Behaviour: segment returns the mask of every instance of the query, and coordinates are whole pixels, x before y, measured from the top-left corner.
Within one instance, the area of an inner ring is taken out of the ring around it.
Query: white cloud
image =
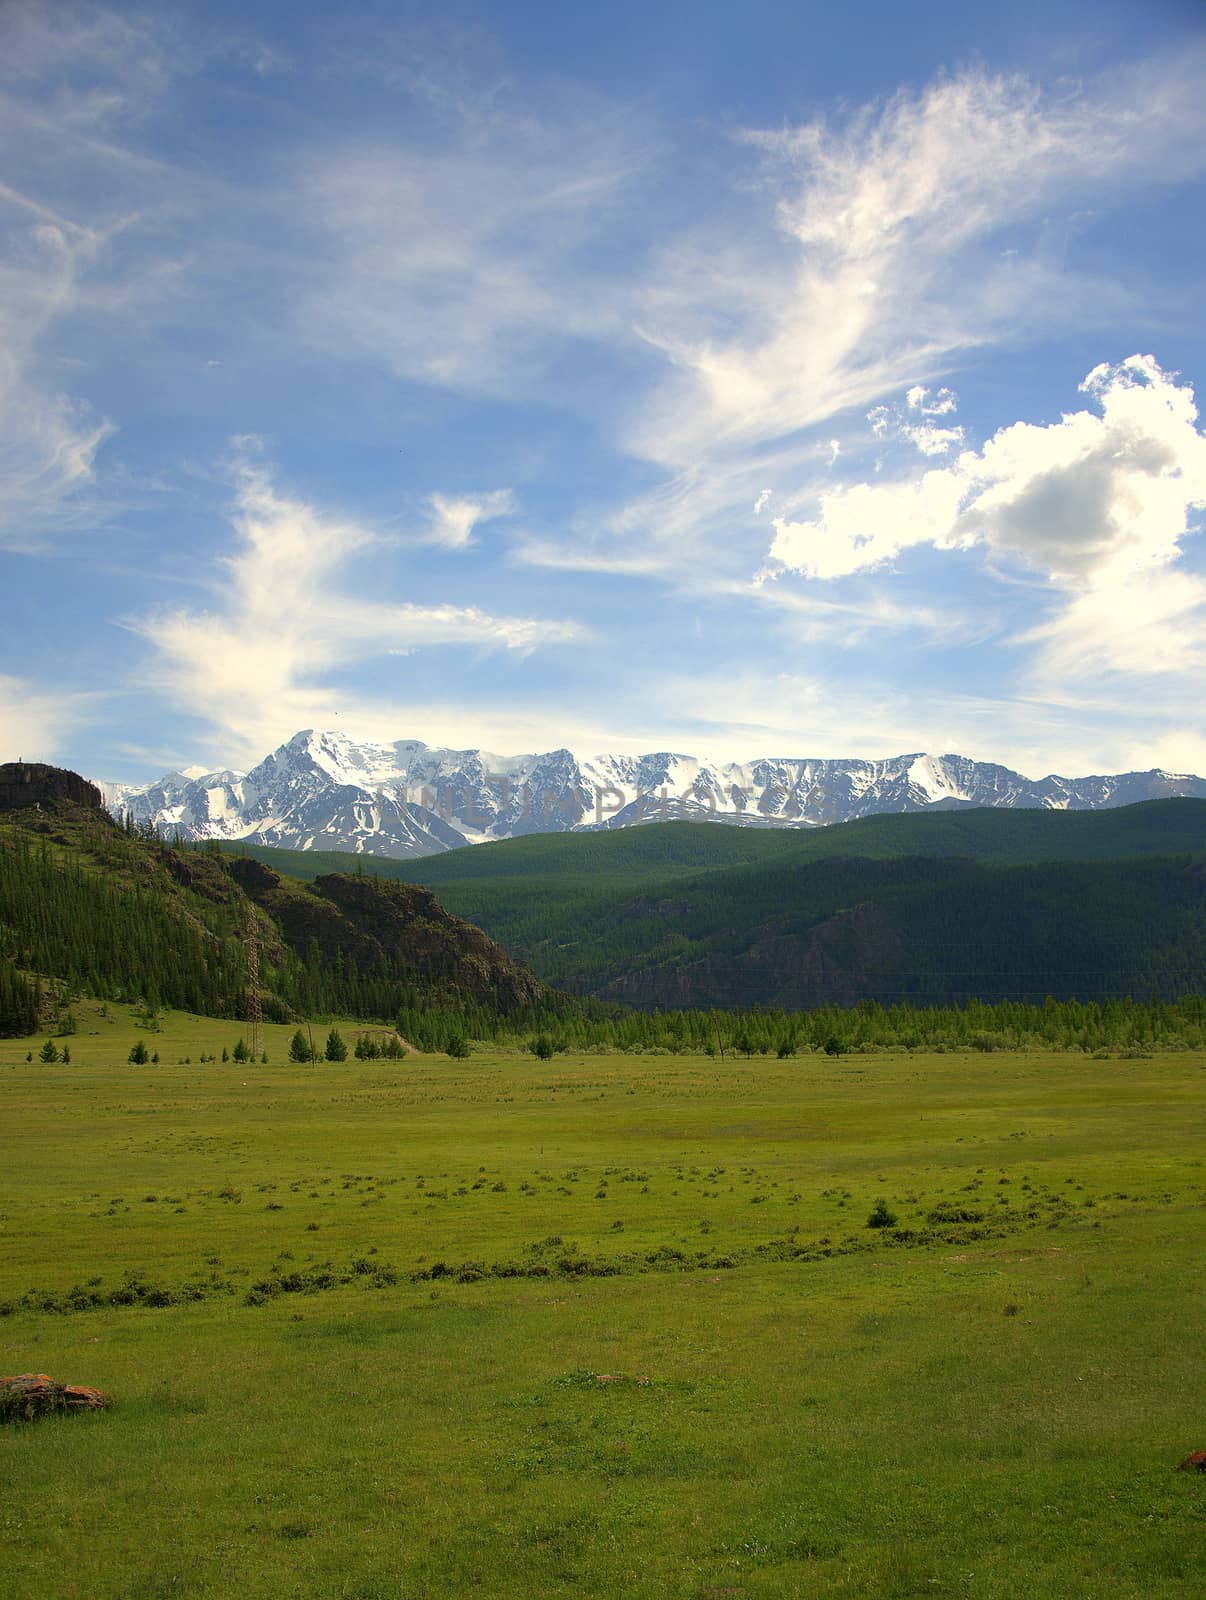
[[[954,391],[943,387],[932,393],[925,385],[915,385],[908,390],[905,397],[908,408],[920,412],[923,416],[930,417],[952,414],[957,408],[958,398]]]
[[[878,405],[866,413],[874,440],[885,444],[902,439],[922,454],[930,457],[948,454],[964,442],[964,429],[959,425],[938,426],[932,419],[952,415],[957,408],[957,395],[947,387],[932,391],[924,385],[914,385],[906,391],[903,404],[892,402]],[[838,441],[831,441],[832,450]]]
[[[364,709],[330,682],[338,670],[360,661],[403,655],[424,647],[445,646],[522,651],[574,639],[581,632],[572,623],[492,616],[473,606],[398,604],[362,598],[340,589],[336,574],[353,557],[363,557],[380,542],[370,529],[279,492],[263,468],[245,461],[237,471],[234,527],[238,540],[235,552],[220,563],[225,575],[214,584],[213,611],[172,608],[126,622],[158,652],[153,674],[178,709],[211,723],[221,759],[255,758],[300,727],[338,723]]]
[[[0,760],[55,761],[63,755],[69,736],[94,714],[102,695],[81,692],[49,691],[27,679],[0,673]]]
[[[1019,642],[1040,646],[1026,673],[1031,683],[1103,691],[1117,697],[1120,679],[1134,679],[1157,674],[1187,677],[1192,687],[1182,710],[1186,722],[1201,721],[1201,685],[1206,675],[1206,583],[1198,576],[1168,568],[1131,572],[1122,584],[1089,588],[1071,598],[1054,617],[1022,633]],[[1161,711],[1169,710],[1168,689],[1161,687]]]
[[[754,599],[778,615],[782,635],[791,648],[823,646],[828,657],[840,652],[862,652],[874,636],[883,633],[908,633],[910,648],[917,651],[938,646],[945,648],[979,643],[1000,629],[992,605],[983,605],[972,611],[958,605],[945,605],[927,593],[890,594],[883,586],[863,586],[857,594],[767,582],[767,575],[758,575],[752,583],[715,579],[700,591],[711,598],[722,597],[747,601]]]
[[[807,521],[776,520],[770,563],[818,578],[834,578],[884,564],[914,545],[963,550],[981,544],[1002,560],[1018,563],[1067,589],[1110,590],[1123,607],[1125,586],[1137,576],[1176,560],[1190,527],[1190,513],[1206,505],[1206,438],[1198,431],[1192,390],[1163,372],[1151,356],[1134,356],[1121,363],[1096,367],[1081,387],[1100,408],[1100,415],[1083,409],[1045,427],[1019,422],[996,433],[979,452],[965,451],[952,467],[930,470],[921,477],[874,485],[862,483],[823,492],[818,516]]]
[[[778,191],[776,247],[759,232],[745,265],[747,287],[736,299],[731,291],[737,265],[730,250],[713,269],[696,253],[676,252],[674,285],[682,297],[660,296],[660,321],[649,318],[644,331],[670,355],[678,372],[655,409],[633,429],[633,447],[677,465],[718,444],[784,436],[882,393],[998,332],[997,299],[990,266],[971,272],[969,259],[1004,225],[1035,215],[1070,191],[1081,195],[1202,165],[1202,111],[1185,64],[1137,72],[1126,88],[1137,96],[1122,109],[1112,79],[1077,95],[1048,99],[1026,79],[970,73],[940,81],[918,95],[902,92],[885,105],[864,107],[843,126],[819,121],[777,132],[751,132],[744,137],[767,162],[767,184]],[[1013,325],[1045,316],[1042,303],[1007,307]]]
[[[630,293],[621,273],[610,280],[603,264],[605,239],[616,232],[627,186],[649,156],[631,123],[602,106],[584,104],[555,121],[476,108],[455,118],[441,145],[345,143],[301,158],[295,185],[306,230],[308,266],[290,285],[296,335],[343,358],[351,351],[380,363],[395,374],[454,390],[515,396],[529,388],[568,339],[624,337],[621,306]]]
[[[914,426],[907,426],[902,429],[902,434],[921,454],[931,457],[946,454],[964,443],[964,429],[960,426],[941,428],[925,424]]]
[[[69,325],[94,337],[104,318],[125,316],[139,333],[178,284],[177,263],[148,241],[166,216],[178,221],[198,185],[122,140],[137,131],[190,62],[175,26],[153,12],[88,5],[51,6],[28,0],[0,6],[0,134],[10,174],[21,173],[21,188],[0,182],[0,547],[39,551],[57,534],[94,530],[118,509],[113,483],[100,481],[101,447],[116,425],[72,390],[87,378],[106,377],[101,361],[84,360],[66,341]]]
[[[0,189],[0,218],[17,219],[8,230],[8,252],[0,262],[0,547],[27,551],[39,549],[51,534],[87,526],[95,512],[83,493],[94,484],[96,453],[113,429],[109,420],[92,415],[87,405],[63,392],[54,382],[53,363],[47,359],[41,344],[49,327],[73,308],[81,266],[91,256],[97,241],[90,231],[55,217],[10,189]],[[30,224],[25,220],[32,210],[40,219]]]
[[[1033,779],[1055,772],[1068,777],[1161,767],[1175,772],[1206,771],[1206,736],[1200,729],[1200,706],[1189,707],[1196,685],[1182,703],[1161,701],[1156,709],[1149,702],[1073,696],[1054,698],[1042,687],[984,695],[959,690],[833,677],[825,673],[738,671],[696,672],[666,681],[662,746],[711,750],[743,760],[763,756],[883,758],[912,751],[956,753],[1003,764]]]
[[[669,235],[637,295],[636,326],[666,364],[646,404],[632,407],[621,441],[628,453],[665,469],[666,485],[566,533],[567,548],[593,563],[601,547],[629,541],[688,587],[702,564],[740,561],[749,517],[746,484],[753,473],[786,504],[807,495],[819,428],[852,408],[869,411],[873,434],[886,436],[892,419],[879,409],[885,394],[911,391],[912,447],[937,456],[958,448],[962,440],[947,418],[958,404],[953,390],[930,384],[969,354],[1004,339],[1099,326],[1104,310],[1117,314],[1124,286],[1083,279],[1067,261],[1035,243],[1018,257],[1000,258],[1001,230],[1017,231],[1069,202],[1109,209],[1137,185],[1176,182],[1206,165],[1206,114],[1194,80],[1203,56],[1191,50],[1179,61],[1165,59],[1049,95],[1024,77],[967,72],[837,118],[741,137],[762,163],[759,183],[716,191],[713,223]]]
[[[507,515],[514,509],[514,500],[510,490],[498,490],[472,496],[448,496],[435,492],[428,499],[432,514],[427,537],[431,542],[462,550],[474,543],[473,532],[479,524]]]

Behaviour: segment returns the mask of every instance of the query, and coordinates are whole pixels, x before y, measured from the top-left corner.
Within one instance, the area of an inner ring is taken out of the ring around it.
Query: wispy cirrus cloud
[[[517,398],[543,377],[567,340],[626,338],[627,273],[609,273],[603,245],[628,219],[629,189],[647,155],[631,122],[604,104],[547,117],[484,110],[455,119],[436,144],[354,140],[307,151],[297,160],[295,178],[308,240],[307,266],[292,277],[290,294],[296,337],[343,357],[355,352],[400,377],[447,389]]]
[[[877,759],[906,752],[957,753],[1006,765],[1034,779],[1054,773],[1067,777],[1160,767],[1175,772],[1206,770],[1206,735],[1201,731],[1196,684],[1186,684],[1184,694],[1145,700],[1120,700],[1109,693],[1053,694],[1047,685],[1026,685],[985,694],[953,685],[926,688],[861,679],[843,681],[839,693],[825,672],[736,670],[675,677],[663,685],[665,698],[663,727],[671,747],[710,750],[746,759],[770,755]]]
[[[481,524],[510,514],[514,509],[514,497],[510,490],[503,489],[474,495],[447,495],[434,492],[428,499],[431,514],[426,536],[430,542],[454,549],[466,549],[474,543],[474,531]]]
[[[116,495],[100,481],[101,448],[121,424],[79,393],[88,364],[70,352],[68,329],[131,311],[144,321],[152,314],[164,263],[159,250],[125,246],[172,187],[166,167],[122,141],[162,99],[181,65],[170,47],[172,29],[165,19],[82,4],[55,6],[16,0],[0,12],[0,136],[8,157],[0,173],[0,547],[28,552],[45,549],[59,535],[94,529],[116,509]]]
[[[52,534],[85,526],[94,512],[85,494],[95,482],[97,452],[114,427],[55,381],[62,376],[40,348],[47,330],[70,309],[77,292],[79,275],[97,244],[91,231],[61,218],[12,189],[0,185],[0,225],[7,221],[7,252],[0,259],[0,547],[24,551],[40,549]]]
[[[1140,183],[1176,182],[1206,166],[1206,116],[1194,84],[1206,56],[1200,49],[1051,94],[1025,78],[965,72],[840,118],[740,136],[759,164],[758,183],[717,196],[717,222],[668,239],[636,291],[636,329],[665,365],[620,437],[625,450],[665,470],[664,482],[572,531],[565,543],[588,564],[627,558],[623,545],[635,543],[670,576],[687,584],[707,559],[735,565],[755,542],[748,515],[751,483],[773,488],[781,503],[805,503],[828,479],[819,473],[818,429],[832,433],[834,419],[906,390],[919,402],[907,423],[913,445],[924,455],[946,455],[963,441],[942,407],[950,391],[928,387],[970,353],[1055,326],[1090,328],[1117,313],[1124,290],[1117,281],[1094,280],[1046,249],[1037,222],[1069,196],[1109,208]]]
[[[63,753],[70,739],[95,713],[105,697],[99,692],[52,689],[25,676],[0,674],[0,760],[53,761]]]
[[[254,759],[301,726],[323,726],[365,710],[332,680],[346,667],[435,647],[525,652],[579,638],[582,630],[569,620],[494,616],[474,606],[401,604],[372,600],[340,586],[337,574],[383,543],[372,529],[278,490],[266,468],[253,458],[257,441],[242,441],[232,521],[236,549],[220,561],[210,609],[168,608],[126,620],[126,626],[149,642],[155,653],[151,674],[179,709],[212,728],[216,750]],[[390,680],[383,677],[381,699],[389,700]],[[366,716],[377,723],[381,712],[370,709]]]

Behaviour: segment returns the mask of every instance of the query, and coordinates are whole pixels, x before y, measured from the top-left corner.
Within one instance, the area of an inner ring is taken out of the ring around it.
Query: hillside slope
[[[251,861],[230,860],[215,849],[174,848],[151,834],[115,824],[88,785],[74,790],[59,777],[13,780],[11,768],[0,768],[0,1030],[31,1032],[30,1008],[46,1010],[56,995],[73,991],[105,998],[147,1001],[216,1016],[244,1016],[249,987],[248,942],[253,932],[258,946],[262,1007],[270,1018],[329,1012],[388,1019],[414,1006],[467,1006],[505,1014],[544,1002],[546,987],[475,927],[444,910],[424,887],[334,874],[304,885]],[[39,999],[30,977],[52,981]]]
[[[871,818],[803,835],[676,823],[588,836],[533,837],[477,847],[420,863],[364,863],[424,879],[454,911],[473,920],[558,986],[646,1007],[846,1004],[867,998],[943,1002],[979,998],[1157,996],[1198,990],[1204,973],[1200,877],[1187,863],[1206,855],[1206,802],[1181,798],[1097,813],[965,811]]]
[[[578,834],[536,834],[415,860],[369,855],[357,857],[357,870],[446,890],[456,885],[512,880],[620,882],[773,862],[789,865],[839,858],[893,859],[902,857],[957,858],[1002,865],[1061,860],[1109,860],[1206,853],[1206,799],[1177,798],[1148,801],[1104,811],[1057,811],[969,808],[862,818],[804,832],[784,829],[739,829],[719,823],[655,822],[639,828]],[[310,880],[347,867],[346,852],[284,849],[236,841],[222,844],[222,850],[260,860],[294,877]]]

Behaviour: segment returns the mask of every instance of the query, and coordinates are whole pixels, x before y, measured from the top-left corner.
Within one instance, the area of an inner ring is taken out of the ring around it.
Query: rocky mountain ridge
[[[479,750],[435,749],[417,741],[363,742],[339,733],[303,730],[246,773],[223,769],[196,777],[174,772],[147,786],[100,784],[110,810],[187,839],[217,838],[299,849],[339,850],[404,858],[428,856],[469,844],[535,833],[617,828],[664,820],[714,821],[744,826],[810,828],[872,815],[970,806],[1094,810],[1177,796],[1206,797],[1206,780],[1161,770],[1070,778],[1052,774],[1035,781],[1006,767],[952,754],[911,753],[879,760],[784,757],[735,762],[674,753],[580,755],[564,748],[541,754],[502,756]]]

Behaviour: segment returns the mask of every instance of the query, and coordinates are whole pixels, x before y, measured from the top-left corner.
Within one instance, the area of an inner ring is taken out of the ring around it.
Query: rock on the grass
[[[47,1374],[28,1374],[0,1377],[0,1419],[17,1417],[27,1421],[55,1411],[101,1409],[108,1403],[101,1390],[89,1386],[65,1384],[55,1381]]]

